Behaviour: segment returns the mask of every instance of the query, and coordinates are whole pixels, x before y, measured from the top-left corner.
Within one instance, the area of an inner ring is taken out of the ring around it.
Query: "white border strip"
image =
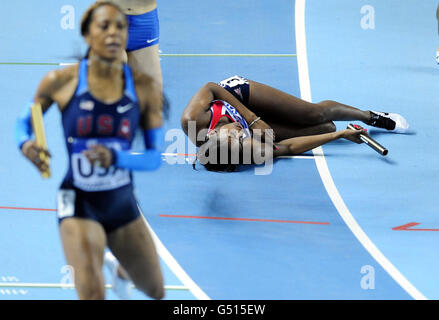
[[[415,299],[420,300],[427,300],[427,298],[410,283],[401,273],[381,252],[368,237],[358,224],[347,207],[337,189],[333,180],[326,162],[322,148],[318,147],[312,151],[316,155],[315,159],[318,170],[325,187],[333,203],[344,221],[355,236],[364,247],[372,256],[389,274],[403,289]],[[295,17],[296,43],[298,59],[298,64],[301,98],[310,102],[312,101],[307,57],[305,22],[305,12],[306,0],[296,0],[295,7]]]
[[[0,282],[0,288],[18,288],[41,289],[75,289],[75,285],[66,283],[31,283],[11,282]],[[189,290],[187,287],[178,285],[165,285],[164,288],[166,290]],[[110,284],[105,284],[105,289],[111,289],[114,287]],[[131,288],[136,288],[133,284]]]
[[[140,206],[139,209],[146,224],[150,232],[157,249],[159,255],[165,262],[176,276],[190,291],[197,299],[202,300],[211,300],[209,296],[202,290],[198,286],[188,275],[179,264],[176,260],[167,249],[160,240],[149,224],[142,212]]]

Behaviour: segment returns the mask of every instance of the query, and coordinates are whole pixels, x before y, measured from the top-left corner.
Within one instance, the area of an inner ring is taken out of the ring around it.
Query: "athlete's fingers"
[[[85,157],[87,158],[89,162],[93,165],[95,164],[95,162],[99,161],[99,155],[93,150],[86,150],[82,152]]]
[[[30,159],[31,161],[36,167],[40,172],[44,172],[48,170],[49,168],[48,162],[41,159],[39,155],[37,155],[37,156]]]
[[[111,164],[111,151],[106,147],[102,145],[93,145],[87,150],[83,151],[84,156],[85,155],[92,165],[96,165],[101,166],[105,168],[108,168]]]
[[[99,147],[98,145],[97,152],[99,153],[102,167],[107,168],[111,166],[112,156],[111,150],[106,147],[101,145]]]
[[[52,156],[48,149],[43,149],[45,148],[36,147],[38,148],[38,152],[42,152],[43,153],[48,157],[51,158],[49,157],[53,157]]]

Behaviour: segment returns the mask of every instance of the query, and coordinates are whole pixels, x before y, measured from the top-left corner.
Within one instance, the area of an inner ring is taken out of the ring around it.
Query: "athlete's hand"
[[[112,152],[107,147],[97,144],[99,145],[95,145],[91,146],[88,150],[83,151],[84,156],[85,155],[92,165],[97,165],[103,167],[103,168],[107,168],[111,166],[113,159]]]
[[[251,128],[252,131],[254,136],[256,136],[261,137],[261,141],[267,143],[268,143],[270,140],[273,144],[275,140],[275,134],[273,129],[265,122],[261,119],[260,119],[253,124]]]
[[[349,129],[345,129],[340,131],[340,136],[343,138],[359,144],[363,143],[363,142],[360,138],[360,134],[364,134],[367,135],[367,130],[363,129],[354,129],[356,130]]]
[[[49,168],[48,163],[44,161],[40,158],[40,152],[44,153],[47,157],[51,158],[51,155],[48,150],[42,148],[37,145],[35,141],[31,140],[27,140],[22,146],[22,151],[23,155],[33,163],[41,173],[46,172]]]

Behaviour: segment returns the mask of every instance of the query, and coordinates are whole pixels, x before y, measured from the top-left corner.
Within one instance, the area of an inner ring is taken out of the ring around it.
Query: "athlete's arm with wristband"
[[[158,169],[162,163],[161,154],[164,144],[164,131],[162,127],[149,129],[143,131],[146,150],[142,152],[122,151],[111,149],[113,157],[113,164],[117,167],[133,170],[144,171],[150,171]]]
[[[31,120],[31,107],[33,103],[29,103],[22,111],[16,121],[14,134],[17,147],[21,150],[24,143],[32,139],[33,130]]]

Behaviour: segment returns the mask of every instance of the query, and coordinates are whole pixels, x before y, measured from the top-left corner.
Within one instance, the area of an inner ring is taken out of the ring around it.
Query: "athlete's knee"
[[[158,300],[160,300],[164,298],[165,296],[165,292],[163,284],[158,284],[156,285],[155,285],[148,290],[148,295],[152,298]]]
[[[332,112],[334,111],[333,107],[339,104],[338,102],[331,100],[324,100],[317,103],[318,108],[315,108],[316,113],[316,117],[318,117],[319,121],[322,121],[319,123],[323,123],[331,120],[332,118]]]
[[[79,296],[80,300],[104,300],[105,298],[105,289],[104,285],[103,285],[97,281],[78,281],[76,284],[77,289]]]
[[[135,284],[137,288],[153,299],[160,300],[164,298],[165,294],[163,279],[161,277],[157,277],[154,279],[149,279],[146,281],[141,281],[143,282],[138,281]]]
[[[85,270],[81,272],[75,272],[75,284],[80,300],[105,300],[105,287],[102,281],[102,276],[98,272],[94,272],[90,270]]]
[[[330,133],[331,132],[335,132],[336,130],[336,125],[331,121],[325,123],[321,126],[323,126],[323,130],[326,132]]]
[[[324,123],[328,121],[327,115],[326,108],[324,104],[318,103],[319,104],[314,104],[312,108],[309,108],[309,111],[307,115],[306,120],[308,124],[312,125]]]

